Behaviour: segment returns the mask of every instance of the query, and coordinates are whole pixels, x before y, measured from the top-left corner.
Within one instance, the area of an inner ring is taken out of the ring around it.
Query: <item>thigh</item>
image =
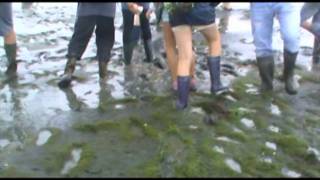
[[[214,24],[210,24],[212,25],[208,26],[205,28],[199,31],[203,34],[203,35],[209,44],[210,43],[211,43],[217,40],[219,36],[219,32],[216,25]]]
[[[74,28],[74,34],[73,36],[77,39],[85,39],[90,38],[92,34],[96,24],[96,16],[80,16],[78,17],[77,17]]]
[[[179,61],[180,60],[191,60],[192,58],[192,31],[191,26],[181,25],[183,26],[178,26],[173,28],[174,35],[178,50]]]
[[[297,41],[300,35],[300,16],[299,7],[298,7],[293,3],[282,3],[281,7],[280,7],[278,12],[277,10],[277,16],[279,21],[280,27],[280,31],[282,36],[284,40],[288,40],[291,42],[292,42],[290,39],[295,40],[293,41],[294,43],[298,43]]]
[[[164,40],[165,48],[168,49],[168,48],[171,49],[175,49],[176,47],[175,39],[174,34],[172,30],[172,28],[168,22],[162,22],[162,28]]]
[[[113,44],[114,42],[114,36],[115,32],[114,23],[114,18],[110,17],[103,16],[99,16],[97,19],[96,32],[95,30],[96,36],[97,38],[101,37],[102,40],[107,41]]]
[[[251,3],[250,11],[251,15],[251,20],[252,32],[254,39],[254,44],[256,48],[257,57],[258,56],[262,56],[266,55],[263,53],[271,53],[272,51],[272,43],[273,23],[274,13],[273,9],[263,3]]]

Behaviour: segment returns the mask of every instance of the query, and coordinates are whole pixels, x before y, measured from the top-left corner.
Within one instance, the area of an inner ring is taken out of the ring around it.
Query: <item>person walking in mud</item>
[[[150,26],[149,19],[151,15],[152,11],[150,8],[150,2],[146,2],[142,3],[121,3],[122,7],[123,23],[123,47],[124,63],[130,66],[132,57],[133,51],[139,40],[140,36],[140,29],[142,32],[142,36],[144,47],[146,57],[143,61],[150,63],[154,61],[153,51],[152,46],[152,40],[151,42],[152,36]]]
[[[0,36],[4,36],[4,47],[6,55],[8,62],[8,66],[6,71],[6,75],[11,76],[12,76],[16,75],[17,69],[17,62],[16,57],[17,51],[16,38],[16,34],[14,30],[13,24],[12,11],[12,4],[10,3],[2,3],[4,2],[0,3]]]
[[[158,23],[160,23],[160,24],[162,28],[164,40],[164,45],[166,53],[167,61],[171,75],[172,83],[171,89],[172,88],[176,93],[177,89],[177,68],[178,58],[175,39],[173,33],[172,28],[169,22],[169,15],[168,10],[164,8],[163,3],[155,3],[156,7]],[[190,72],[191,76],[190,86],[190,90],[195,91],[196,89],[195,68],[195,56],[193,56]]]
[[[192,27],[203,34],[209,46],[209,50],[207,60],[210,74],[211,84],[211,93],[215,93],[227,89],[227,87],[223,86],[220,79],[220,70],[221,48],[220,35],[217,27],[215,23],[215,8],[219,3],[166,3],[165,6],[169,12],[169,18],[170,24],[173,28],[174,35],[177,46],[178,52],[177,80],[178,86],[178,98],[176,102],[176,109],[183,109],[187,107],[188,103],[189,89],[191,77],[190,74],[190,68],[192,61],[193,54],[192,47]]]
[[[300,13],[301,21],[301,26],[308,31],[313,34],[315,38],[314,37],[313,55],[312,60],[313,64],[320,64],[320,3],[316,3],[306,2],[308,3],[304,3]],[[311,24],[308,20],[312,17],[312,21]]]
[[[250,3],[251,19],[252,31],[253,35],[258,68],[261,80],[261,86],[260,88],[262,92],[269,92],[273,90],[274,64],[274,60],[272,48],[273,23],[275,15],[279,20],[281,36],[284,42],[284,48],[283,52],[284,64],[283,77],[285,85],[285,89],[288,94],[292,95],[297,93],[297,90],[294,86],[294,70],[299,48],[300,26],[300,12],[299,8],[296,4],[287,2],[283,3],[279,2],[279,3]]]
[[[69,86],[71,82],[73,73],[75,69],[77,59],[80,60],[85,50],[94,30],[96,35],[97,55],[99,66],[99,73],[100,81],[105,81],[107,73],[107,65],[109,61],[112,48],[114,44],[114,32],[115,34],[114,22],[116,3],[78,3],[77,12],[77,18],[75,23],[74,32],[70,41],[68,48],[67,61],[64,73],[62,79],[58,84],[60,88],[65,88]]]

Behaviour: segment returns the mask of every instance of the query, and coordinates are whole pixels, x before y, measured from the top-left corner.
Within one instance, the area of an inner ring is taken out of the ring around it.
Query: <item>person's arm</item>
[[[143,8],[144,7],[140,6],[136,3],[127,3],[128,8],[132,13],[136,14],[140,14],[142,12]]]

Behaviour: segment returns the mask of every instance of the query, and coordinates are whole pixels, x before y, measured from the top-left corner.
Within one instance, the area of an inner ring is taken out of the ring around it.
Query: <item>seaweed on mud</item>
[[[82,152],[81,157],[76,167],[72,169],[68,172],[66,176],[70,177],[82,176],[85,171],[85,169],[89,167],[91,162],[92,162],[94,155],[94,153],[88,145],[84,143],[80,143],[77,142],[63,146],[60,145],[59,148],[55,149],[51,149],[49,153],[47,155],[43,160],[43,162],[46,173],[53,175],[59,174],[64,165],[65,162],[69,159],[71,150],[75,148],[81,148]]]

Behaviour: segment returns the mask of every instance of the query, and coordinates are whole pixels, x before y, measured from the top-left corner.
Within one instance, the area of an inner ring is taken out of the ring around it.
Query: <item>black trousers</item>
[[[140,37],[140,32],[135,30],[133,24],[134,14],[130,11],[126,9],[122,9],[123,19],[123,44],[128,43],[135,41],[138,41]],[[140,15],[140,28],[142,32],[142,37],[144,41],[151,40],[151,32],[149,20],[146,17],[146,12],[149,10],[145,9],[144,9],[142,13]]]
[[[115,29],[114,26],[114,18],[103,16],[94,15],[90,16],[78,16],[75,23],[74,32],[70,41],[68,49],[68,53],[67,58],[74,57],[80,60],[85,50],[95,28],[96,39],[97,51],[97,57],[99,61],[109,61],[112,48],[114,44]]]

